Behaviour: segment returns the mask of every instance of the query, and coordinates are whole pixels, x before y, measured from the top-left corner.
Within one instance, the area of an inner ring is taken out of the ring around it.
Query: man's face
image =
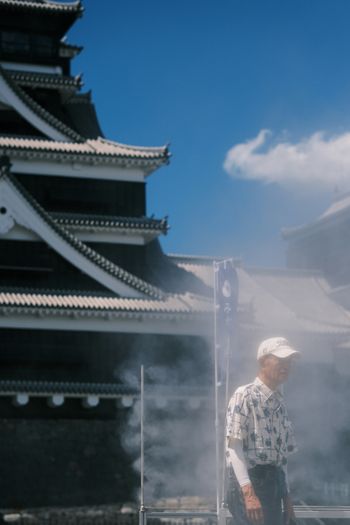
[[[273,355],[267,355],[264,359],[261,365],[261,368],[266,378],[277,385],[284,383],[288,378],[290,371],[293,359],[292,357],[287,358],[283,359],[277,357]]]

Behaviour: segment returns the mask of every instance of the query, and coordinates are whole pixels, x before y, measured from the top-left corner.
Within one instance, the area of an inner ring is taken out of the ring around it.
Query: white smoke
[[[213,408],[214,401],[210,385],[197,381],[200,377],[200,367],[197,359],[191,362],[189,358],[183,357],[180,362],[174,362],[163,365],[149,359],[145,369],[144,428],[144,447],[145,501],[149,504],[159,504],[162,498],[197,497],[213,502],[215,498],[215,432]],[[122,447],[133,461],[132,465],[136,475],[140,473],[141,464],[140,457],[140,429],[141,407],[139,400],[135,401],[125,409],[127,421],[121,436]],[[137,360],[134,355],[132,360],[126,361],[115,372],[119,382],[136,390],[140,388],[140,372]],[[184,394],[186,387],[190,390],[195,386],[205,386],[205,393],[201,391],[201,395],[191,397]],[[149,337],[147,351],[157,347],[157,338]],[[138,348],[143,356],[145,353],[143,344],[139,342]]]
[[[350,132],[327,138],[324,132],[318,132],[295,143],[283,141],[268,146],[267,139],[271,134],[270,130],[262,129],[254,139],[233,146],[227,153],[224,163],[224,168],[232,177],[253,180],[258,180],[268,183],[276,183],[288,188],[318,191],[331,191],[337,188],[343,191],[350,188]]]

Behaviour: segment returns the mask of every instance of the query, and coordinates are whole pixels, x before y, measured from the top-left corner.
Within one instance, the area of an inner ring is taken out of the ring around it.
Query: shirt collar
[[[267,401],[270,397],[274,396],[278,399],[280,399],[283,397],[280,391],[278,390],[273,390],[268,387],[259,377],[255,377],[254,384],[265,397]]]

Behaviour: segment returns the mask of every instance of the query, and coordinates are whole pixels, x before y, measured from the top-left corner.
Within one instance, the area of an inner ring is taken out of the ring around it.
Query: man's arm
[[[241,488],[244,500],[247,516],[254,525],[263,525],[263,513],[260,501],[256,495],[250,480],[247,467],[244,456],[243,449],[243,445],[241,439],[228,438],[227,445],[227,450],[230,462],[232,466],[238,482]]]
[[[238,439],[232,438],[228,438],[227,447],[227,452],[230,464],[232,465],[235,475],[240,486],[243,487],[243,486],[251,483],[249,476],[247,467],[244,456],[243,449],[242,441]]]

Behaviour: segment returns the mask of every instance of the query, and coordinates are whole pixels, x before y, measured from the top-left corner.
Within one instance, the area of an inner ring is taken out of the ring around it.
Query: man
[[[229,403],[227,415],[227,448],[226,453],[231,476],[228,494],[228,505],[234,519],[234,525],[290,525],[295,518],[289,491],[287,472],[287,456],[296,450],[294,435],[281,392],[277,388],[287,380],[292,362],[300,353],[293,348],[285,338],[274,337],[263,341],[259,346],[257,356],[259,367],[258,375],[253,383],[239,387],[233,395]],[[284,519],[282,513],[282,501],[284,513]]]

